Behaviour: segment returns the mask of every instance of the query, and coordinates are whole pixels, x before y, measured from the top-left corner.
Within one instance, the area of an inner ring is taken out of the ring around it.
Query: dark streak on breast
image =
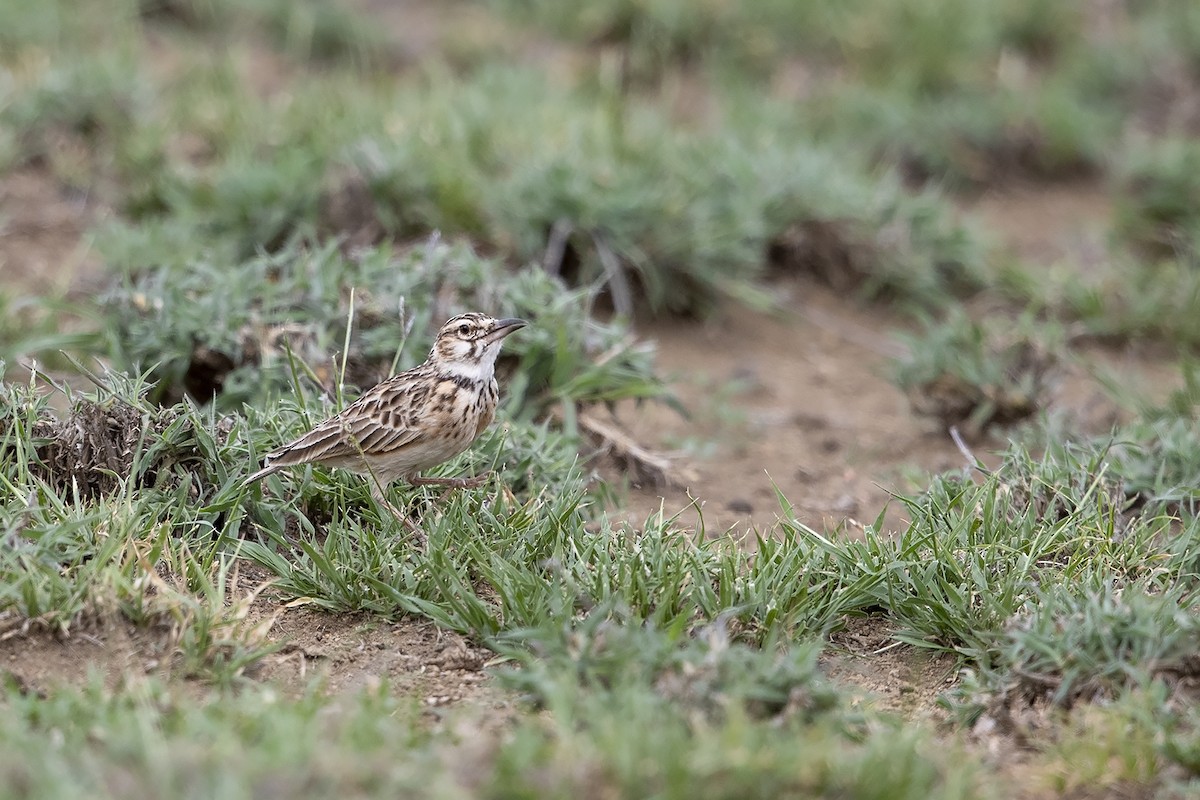
[[[446,382],[453,382],[459,389],[469,391],[477,391],[478,387],[477,382],[465,376],[453,373],[446,373],[440,376],[439,387]]]

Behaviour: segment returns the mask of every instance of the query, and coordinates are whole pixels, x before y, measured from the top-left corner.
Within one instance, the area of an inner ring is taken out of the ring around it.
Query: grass
[[[1009,675],[1010,691],[1045,693],[1053,703],[1067,704],[1098,696],[1110,696],[1126,686],[1147,687],[1154,678],[1186,676],[1193,669],[1188,659],[1197,639],[1190,599],[1183,591],[1150,594],[1141,586],[1121,586],[1095,581],[1092,585],[1065,590],[1060,587],[1050,587],[1030,602],[1028,610],[1016,617],[1002,644],[995,672]]]
[[[813,720],[800,713],[781,715],[773,725],[757,721],[740,700],[729,700],[724,719],[700,724],[646,689],[583,694],[570,709],[561,706],[552,726],[526,717],[502,738],[470,729],[470,716],[451,726],[463,733],[428,732],[416,707],[396,699],[384,686],[335,699],[315,688],[297,698],[284,698],[269,690],[249,689],[232,702],[214,702],[219,697],[190,698],[152,681],[130,684],[115,693],[96,683],[41,698],[10,688],[2,701],[7,711],[0,736],[10,744],[0,762],[6,785],[44,797],[64,797],[86,792],[97,797],[169,795],[191,797],[376,796],[382,793],[417,792],[430,797],[572,796],[598,788],[620,794],[647,789],[674,797],[776,796],[779,792],[824,796],[875,796],[880,768],[887,768],[891,786],[888,796],[951,798],[979,796],[974,774],[946,757],[927,760],[916,756],[927,743],[923,731],[891,729],[849,735],[839,728],[840,709],[824,710]],[[466,758],[467,769],[445,771],[442,763]],[[746,741],[747,747],[728,747],[734,741]]]
[[[1032,85],[995,86],[985,92],[956,92],[947,97],[912,96],[898,89],[851,87],[824,90],[812,100],[816,130],[825,137],[854,137],[889,162],[897,162],[911,179],[968,191],[1022,179],[1043,180],[1067,180],[1090,177],[1102,173],[1107,166],[1107,154],[1118,134],[1120,119],[1109,106],[1080,97],[1073,76],[1057,76]]]
[[[957,311],[941,322],[927,322],[924,330],[901,339],[908,354],[894,363],[893,380],[905,391],[915,412],[936,418],[946,426],[959,425],[976,434],[991,424],[1006,424],[1028,419],[1047,406],[1053,389],[1054,372],[1064,346],[1064,333],[1055,325],[1040,322],[1028,313],[1014,321],[999,316],[975,322],[965,312]]]
[[[487,4],[514,20],[534,25],[593,54],[596,73],[607,74],[617,53],[622,87],[671,95],[683,75],[699,72],[722,93],[741,95],[745,86],[790,85],[797,71],[807,77],[787,101],[799,107],[805,123],[829,138],[854,141],[891,161],[898,160],[914,178],[975,188],[1020,177],[1067,178],[1104,172],[1123,139],[1123,120],[1134,117],[1185,135],[1187,123],[1143,101],[1147,92],[1162,91],[1196,62],[1195,12],[1184,2],[1148,3],[1120,9],[1108,18],[1103,33],[1076,6],[1039,0],[1005,0],[982,7],[968,0],[911,0],[882,4],[866,0],[828,8],[776,2],[680,4],[677,0],[569,4],[506,0]]]
[[[1194,264],[1197,256],[1197,243],[1200,239],[1200,222],[1196,220],[1193,200],[1200,189],[1194,182],[1196,167],[1200,162],[1200,148],[1193,140],[1181,138],[1135,149],[1126,159],[1117,194],[1117,232],[1126,242],[1153,257],[1176,256],[1187,263]]]
[[[254,461],[248,454],[276,435],[261,418],[227,424],[191,404],[160,411],[141,400],[144,384],[111,385],[107,394],[84,402],[133,406],[145,432],[174,416],[160,437],[139,436],[126,476],[85,500],[81,475],[66,485],[29,467],[42,400],[14,395],[5,441],[5,529],[20,531],[6,550],[5,613],[65,632],[111,614],[168,634],[175,669],[221,686],[241,686],[272,647],[268,621],[247,614],[257,587],[239,585],[237,559],[248,559],[276,575],[273,590],[337,611],[362,610],[386,617],[417,615],[468,634],[521,666],[502,673],[501,684],[550,711],[554,724],[522,720],[495,753],[493,780],[522,782],[533,762],[547,770],[542,792],[577,792],[580,772],[563,770],[587,742],[586,775],[624,791],[642,784],[722,795],[734,787],[759,786],[765,794],[800,785],[812,792],[865,791],[871,768],[895,770],[912,792],[974,797],[972,773],[930,756],[912,757],[922,737],[885,735],[886,721],[853,713],[838,691],[823,683],[814,665],[823,637],[849,614],[874,614],[895,627],[898,640],[954,652],[970,670],[951,701],[964,720],[1032,696],[1067,705],[1098,696],[1120,697],[1191,669],[1197,530],[1194,517],[1167,517],[1173,498],[1138,499],[1138,462],[1112,458],[1112,444],[1050,450],[1038,460],[1015,445],[997,470],[977,481],[959,473],[937,477],[926,495],[904,499],[913,522],[896,538],[869,528],[863,540],[830,538],[791,522],[749,554],[725,539],[696,538],[655,517],[637,533],[607,526],[576,465],[570,438],[516,419],[466,458],[501,467],[512,492],[462,493],[433,506],[422,492],[408,498],[429,534],[428,550],[414,549],[368,499],[362,482],[338,474],[274,475],[261,499],[235,488]],[[234,761],[245,781],[296,756],[267,752],[261,767]],[[156,702],[102,724],[119,728],[142,715],[176,714]],[[108,697],[84,692],[88,703],[122,708],[140,689]],[[653,738],[630,737],[630,723],[644,717],[658,720]],[[322,695],[287,711],[348,702]],[[411,780],[428,779],[414,744]],[[797,762],[786,750],[799,744],[819,755]],[[203,724],[225,725],[217,702]],[[171,728],[165,747],[192,734]],[[199,475],[228,476],[218,484],[192,481]],[[149,758],[148,742],[122,745]],[[1157,415],[1185,408],[1182,394]],[[722,751],[728,736],[742,745]]]
[[[644,305],[657,312],[707,313],[721,296],[755,297],[753,282],[772,266],[772,251],[796,261],[810,255],[818,272],[847,260],[868,295],[887,290],[922,306],[976,284],[987,259],[973,233],[955,224],[949,205],[931,191],[914,197],[894,177],[878,178],[877,170],[846,152],[797,136],[795,120],[775,118],[769,103],[731,111],[720,133],[680,128],[664,111],[602,84],[556,85],[528,68],[491,68],[463,78],[432,67],[425,79],[386,84],[376,75],[339,64],[288,87],[290,92],[263,103],[235,49],[224,58],[179,37],[180,68],[150,81],[134,54],[115,59],[109,51],[86,54],[73,71],[35,68],[0,119],[12,133],[14,163],[49,164],[61,182],[99,188],[125,214],[100,239],[106,261],[132,269],[165,261],[238,260],[278,252],[299,239],[411,239],[438,230],[447,236],[466,236],[515,263],[535,261],[577,286],[604,280],[611,302],[625,315]],[[795,230],[825,230],[818,251],[794,253]],[[135,16],[112,26],[131,50],[146,22]],[[695,163],[721,164],[719,171],[696,171]]]
[[[1072,326],[1079,336],[1104,343],[1116,343],[1151,340],[1170,346],[1189,347],[1200,339],[1200,328],[1196,327],[1194,313],[1200,306],[1200,287],[1196,270],[1189,264],[1178,259],[1149,260],[1118,250],[1107,255],[1080,277],[1076,266],[1063,264],[1060,269],[1030,271],[1021,269],[1008,273],[1004,279],[1015,302],[1030,304]]]
[[[413,742],[400,766],[377,775],[373,752],[353,729],[388,730],[405,712],[390,699],[383,705],[325,695],[284,702],[247,679],[277,644],[267,637],[272,619],[248,613],[259,588],[238,582],[239,559],[248,559],[277,574],[272,591],[307,597],[332,610],[367,610],[386,617],[416,614],[475,637],[525,666],[502,680],[555,714],[552,729],[532,717],[519,722],[480,770],[487,780],[566,795],[579,790],[580,773],[562,769],[589,742],[586,775],[625,792],[640,784],[721,797],[750,781],[767,795],[797,785],[821,794],[863,790],[883,763],[914,796],[967,796],[973,772],[939,759],[913,759],[926,734],[888,735],[864,724],[816,671],[817,635],[837,621],[826,594],[856,596],[861,587],[840,587],[810,531],[782,543],[764,539],[753,557],[724,541],[693,543],[666,520],[651,520],[639,537],[606,526],[589,533],[597,508],[575,464],[571,440],[517,419],[471,455],[504,467],[512,493],[461,494],[435,506],[413,497],[431,540],[425,552],[397,537],[398,523],[365,503],[365,487],[337,474],[300,482],[289,491],[251,498],[235,486],[253,464],[246,451],[273,434],[256,420],[230,422],[188,403],[163,410],[144,401],[146,385],[110,376],[100,396],[76,399],[75,425],[82,425],[90,408],[129,407],[138,426],[124,474],[77,462],[67,489],[64,456],[46,450],[44,400],[32,394],[15,394],[5,406],[19,411],[4,426],[4,505],[6,593],[0,615],[66,633],[113,618],[166,635],[171,672],[196,676],[237,702],[198,702],[153,684],[65,689],[45,698],[10,690],[7,737],[18,743],[38,730],[63,730],[62,746],[5,767],[13,779],[49,794],[102,790],[118,763],[145,792],[169,791],[210,762],[185,755],[196,739],[229,737],[250,756],[223,757],[229,792],[279,781],[303,793],[398,785],[432,779],[425,748],[461,747],[444,735],[387,740]],[[662,723],[640,740],[617,734],[642,715]],[[276,725],[296,728],[288,746],[274,742]],[[327,754],[297,773],[295,761],[319,750]],[[81,749],[73,737],[86,730],[103,730]],[[202,780],[191,790],[204,797],[222,788]],[[722,753],[730,737],[756,745]],[[103,485],[86,482],[99,469],[112,476]],[[299,534],[286,534],[288,517],[299,524]],[[779,739],[780,725],[796,735]]]
[[[336,793],[356,797],[372,791],[413,789],[421,775],[410,772],[416,765],[380,776],[374,768],[394,746],[419,744],[425,738],[414,723],[418,710],[400,705],[383,689],[333,705],[316,692],[292,702],[271,691],[250,690],[236,702],[208,702],[178,695],[154,681],[128,685],[115,692],[97,682],[45,698],[9,690],[4,700],[7,711],[3,739],[10,744],[5,759],[6,784],[39,796],[66,797],[82,792],[99,796],[135,796],[238,797]],[[37,739],[55,741],[50,747],[32,747]]]
[[[90,324],[82,321],[74,332],[63,321],[80,312],[77,305],[49,296],[12,296],[0,293],[0,359],[0,363],[19,363],[31,356],[43,356],[43,365],[60,366],[66,362],[59,355],[62,351],[89,352],[97,347],[96,335]]]
[[[236,483],[277,433],[254,418],[229,424],[188,404],[161,412],[146,404],[135,384],[133,397],[117,395],[99,405],[127,404],[137,411],[127,460],[110,466],[65,462],[42,444],[40,475],[27,467],[41,417],[33,400],[13,403],[27,408],[10,426],[12,514],[24,515],[23,537],[69,561],[89,552],[101,518],[129,526],[123,536],[101,535],[112,549],[63,574],[56,566],[11,580],[23,614],[67,626],[88,608],[88,588],[112,580],[131,586],[146,567],[116,543],[156,518],[174,546],[208,555],[179,573],[223,574],[218,558],[243,524],[260,532],[263,542],[245,541],[234,551],[279,575],[278,589],[336,610],[367,610],[387,616],[417,613],[494,645],[524,630],[589,609],[607,608],[670,630],[688,631],[724,618],[736,639],[757,643],[822,636],[846,615],[880,609],[899,626],[901,640],[951,650],[986,668],[1000,653],[1002,633],[1044,586],[1068,578],[1072,594],[1102,578],[1156,593],[1187,585],[1164,582],[1180,568],[1157,571],[1156,563],[1189,564],[1192,523],[1164,539],[1173,526],[1162,510],[1180,508],[1177,495],[1147,491],[1145,464],[1132,448],[1097,441],[1081,448],[1053,448],[1039,460],[1014,445],[1001,468],[979,483],[954,475],[939,477],[924,496],[906,500],[913,522],[897,539],[871,529],[864,541],[831,539],[792,523],[748,555],[725,540],[693,539],[662,518],[649,519],[639,534],[591,524],[599,509],[576,465],[572,439],[519,419],[446,468],[448,473],[466,472],[465,459],[502,468],[509,492],[458,495],[431,507],[420,492],[410,498],[431,538],[424,553],[394,538],[396,523],[374,508],[348,515],[346,503],[364,503],[363,482],[337,474],[272,476],[261,500],[245,498]],[[73,506],[54,492],[98,491],[99,509],[67,523]],[[90,485],[87,475],[124,468],[130,476]],[[305,419],[285,412],[276,416],[299,428]],[[77,420],[98,403],[93,400],[80,403]],[[184,558],[178,552],[151,548],[160,557]],[[1090,596],[1071,594],[1067,600],[1095,602]],[[198,489],[203,506],[188,503]]]
[[[540,270],[526,269],[514,276],[500,262],[482,258],[464,243],[447,244],[433,237],[427,243],[397,251],[387,245],[346,256],[333,243],[315,248],[298,242],[277,253],[232,264],[202,259],[147,270],[130,265],[126,280],[106,298],[107,338],[116,364],[125,370],[153,369],[155,399],[189,396],[202,403],[217,398],[222,408],[235,409],[245,402],[257,403],[295,388],[296,371],[332,396],[335,365],[347,364],[349,380],[365,387],[425,359],[428,334],[453,314],[479,309],[535,321],[528,335],[512,342],[505,360],[515,375],[507,396],[518,416],[544,415],[550,405],[662,397],[665,391],[654,376],[652,346],[635,341],[621,322],[605,323],[591,313],[592,290],[569,288]]]
[[[1111,706],[1083,706],[1063,721],[1057,740],[1046,751],[1046,763],[1039,770],[1038,783],[1047,790],[1057,793],[1085,789],[1093,791],[1119,791],[1125,787],[1152,785],[1166,777],[1164,794],[1170,794],[1172,789],[1187,791],[1184,775],[1172,762],[1166,740],[1179,725],[1178,719],[1164,719],[1160,710],[1169,703],[1162,685],[1158,684],[1146,690],[1132,693]]]
[[[676,130],[659,110],[624,103],[610,92],[564,91],[525,71],[496,71],[465,83],[442,81],[399,98],[401,119],[422,120],[416,136],[368,139],[351,150],[352,183],[367,186],[368,221],[396,237],[417,235],[431,228],[463,232],[488,242],[519,262],[536,261],[573,282],[604,280],[617,311],[631,313],[639,294],[653,311],[705,313],[718,297],[750,294],[749,283],[766,272],[778,247],[792,229],[823,225],[838,232],[814,258],[816,271],[842,256],[853,261],[852,280],[921,302],[970,284],[987,259],[969,232],[951,222],[946,205],[931,194],[911,198],[894,179],[880,181],[842,152],[789,141],[786,134],[732,123],[718,136]],[[696,172],[694,163],[720,164],[718,171]],[[893,234],[885,244],[872,231],[878,228]]]
[[[802,7],[775,0],[740,6],[714,2],[687,4],[672,0],[609,0],[593,4],[552,3],[539,0],[499,0],[490,4],[514,19],[533,23],[562,38],[591,45],[617,48],[623,53],[631,79],[655,80],[683,67],[695,65],[714,70],[740,70],[758,77],[789,58],[805,57],[845,68],[866,83],[897,83],[918,91],[939,91],[955,84],[984,80],[988,65],[1006,48],[1024,55],[1049,58],[1072,46],[1082,35],[1080,13],[1039,0],[1009,0],[981,9],[967,2],[935,2],[912,0],[882,5],[859,1],[836,7]]]

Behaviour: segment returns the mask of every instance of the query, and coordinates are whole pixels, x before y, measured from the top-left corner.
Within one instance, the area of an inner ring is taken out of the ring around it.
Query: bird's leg
[[[436,502],[442,503],[451,492],[461,489],[476,488],[488,482],[491,476],[490,472],[486,474],[464,478],[441,478],[416,476],[410,479],[410,483],[415,486],[439,486],[444,487]]]
[[[383,485],[377,480],[372,477],[369,481],[372,497],[402,522],[414,536],[419,543],[423,546],[425,542],[424,532],[418,527],[408,515],[397,508],[386,499]]]

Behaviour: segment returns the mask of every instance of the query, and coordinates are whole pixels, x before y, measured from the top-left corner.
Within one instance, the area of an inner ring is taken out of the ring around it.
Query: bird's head
[[[503,341],[508,335],[529,324],[524,320],[516,318],[495,319],[482,313],[472,312],[451,318],[440,329],[430,353],[430,360],[445,370],[473,378],[490,377]]]

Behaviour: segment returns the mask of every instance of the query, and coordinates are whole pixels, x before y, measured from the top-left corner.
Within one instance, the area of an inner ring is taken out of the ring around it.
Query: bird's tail
[[[241,484],[242,488],[246,488],[267,476],[278,471],[282,465],[270,463],[269,458],[265,466],[245,479]]]

